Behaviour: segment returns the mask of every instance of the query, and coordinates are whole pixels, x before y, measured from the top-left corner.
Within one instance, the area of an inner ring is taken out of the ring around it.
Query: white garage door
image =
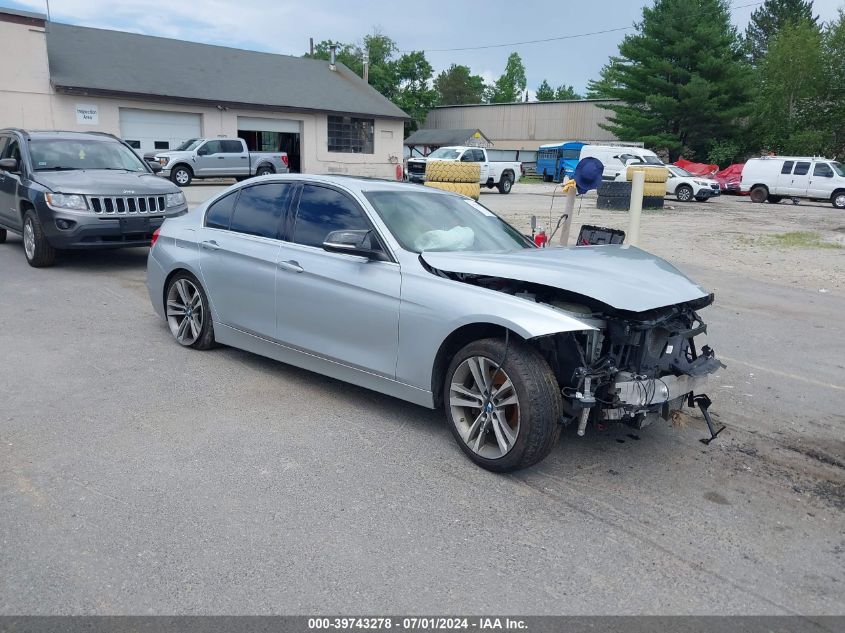
[[[237,121],[237,129],[247,131],[283,132],[286,133],[300,133],[300,122],[296,120],[249,117],[238,116]]]
[[[185,140],[201,136],[201,115],[193,113],[120,108],[119,114],[121,137],[134,147],[144,152],[152,152],[157,150],[174,149]]]

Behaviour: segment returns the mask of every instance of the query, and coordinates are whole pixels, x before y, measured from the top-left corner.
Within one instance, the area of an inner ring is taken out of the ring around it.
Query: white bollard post
[[[626,241],[629,245],[638,246],[639,238],[640,221],[642,209],[643,198],[645,179],[645,172],[640,170],[633,172],[631,198],[629,210],[629,226]]]
[[[561,228],[559,244],[564,247],[568,245],[569,238],[573,215],[576,195],[576,190],[573,188],[566,192],[564,211],[566,217]]]

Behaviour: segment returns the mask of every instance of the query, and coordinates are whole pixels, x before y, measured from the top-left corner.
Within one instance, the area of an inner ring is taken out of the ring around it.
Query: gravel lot
[[[845,310],[845,249],[824,247],[843,243],[845,216],[828,205],[754,205],[740,197],[645,213],[641,246],[667,258],[716,293],[717,303],[702,314],[711,326],[710,343],[728,366],[712,382],[713,409],[729,428],[709,448],[700,444],[705,425],[698,414],[636,432],[611,426],[578,439],[571,427],[545,463],[514,475],[493,475],[470,464],[455,444],[440,414],[229,348],[202,353],[181,349],[154,315],[144,287],[146,249],[69,254],[53,270],[28,268],[17,236],[0,248],[0,614],[492,613],[509,614],[845,614],[845,343],[841,318]],[[563,209],[548,185],[523,184],[507,196],[484,192],[482,201],[526,231],[532,212],[548,225],[550,205]],[[626,214],[596,211],[593,198],[585,197],[573,222],[627,228]],[[220,189],[205,183],[185,190],[195,204]],[[798,231],[813,233],[799,238],[781,236]]]

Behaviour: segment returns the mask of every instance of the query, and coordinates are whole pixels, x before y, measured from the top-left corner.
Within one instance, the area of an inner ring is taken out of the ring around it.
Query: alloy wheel
[[[450,386],[449,401],[452,421],[462,440],[476,454],[487,459],[498,459],[510,452],[518,438],[520,429],[520,409],[517,393],[511,380],[503,369],[497,369],[494,362],[484,356],[473,356],[462,362],[454,372]]]
[[[182,185],[186,185],[189,179],[187,171],[183,170],[179,170],[176,174],[176,178],[177,184]]]
[[[24,247],[26,256],[30,260],[34,259],[36,247],[35,244],[35,231],[31,218],[27,218],[24,225],[23,238]]]
[[[166,315],[171,332],[178,342],[185,346],[189,346],[196,342],[202,332],[205,307],[199,290],[196,285],[186,278],[179,278],[169,288],[166,305]]]
[[[845,209],[845,194],[838,194],[834,200],[834,206],[840,209]]]

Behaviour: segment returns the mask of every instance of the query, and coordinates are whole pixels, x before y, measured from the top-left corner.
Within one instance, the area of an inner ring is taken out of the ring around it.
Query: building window
[[[374,154],[374,119],[365,119],[350,117],[328,116],[328,152]]]
[[[168,150],[169,148],[169,142],[167,141],[154,141],[154,149],[159,150]]]
[[[141,148],[141,144],[139,140],[125,140],[126,143],[132,148],[136,149],[140,149]]]

